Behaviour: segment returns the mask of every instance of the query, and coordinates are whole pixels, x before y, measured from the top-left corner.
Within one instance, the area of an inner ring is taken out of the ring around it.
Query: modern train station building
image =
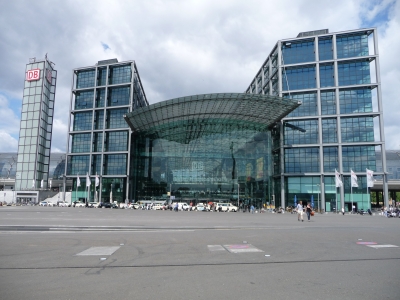
[[[66,165],[64,180],[72,180],[72,200],[89,197],[90,201],[136,201],[146,199],[175,199],[186,202],[232,201],[241,204],[270,205],[286,207],[300,200],[313,203],[314,208],[331,211],[356,205],[357,209],[370,207],[369,193],[367,189],[366,168],[375,171],[375,175],[383,180],[383,189],[387,198],[386,164],[377,36],[376,28],[369,28],[335,33],[324,30],[300,33],[296,38],[279,40],[269,54],[244,93],[223,93],[186,96],[149,105],[134,61],[119,62],[115,59],[99,62],[93,66],[74,69],[71,100]],[[351,186],[350,175],[351,169],[358,178],[358,188]],[[338,172],[343,185],[337,188],[335,181],[335,168]],[[377,159],[376,152],[380,152],[381,171],[377,171]]]

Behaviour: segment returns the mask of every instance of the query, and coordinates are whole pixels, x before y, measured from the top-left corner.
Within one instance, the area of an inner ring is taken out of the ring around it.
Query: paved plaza
[[[312,217],[311,222],[298,222],[296,214],[189,212],[43,207],[0,207],[0,299],[239,299],[399,299],[400,265],[400,218],[386,218],[378,215],[372,216],[323,214]]]

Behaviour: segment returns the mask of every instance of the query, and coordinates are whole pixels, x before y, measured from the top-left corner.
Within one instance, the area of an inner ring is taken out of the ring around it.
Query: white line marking
[[[382,248],[396,248],[399,246],[393,245],[387,244],[389,245],[366,245],[369,247],[377,249]]]
[[[117,250],[121,247],[119,246],[114,246],[112,247],[92,247],[88,249],[77,254],[75,255],[80,256],[101,255],[111,255]]]

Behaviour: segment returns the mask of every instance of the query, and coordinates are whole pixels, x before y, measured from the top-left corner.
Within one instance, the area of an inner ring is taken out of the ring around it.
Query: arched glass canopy
[[[161,138],[186,144],[193,140],[206,135],[225,132],[227,128],[246,130],[265,131],[301,104],[300,102],[284,98],[271,96],[239,93],[220,93],[216,94],[208,94],[196,95],[178,98],[173,99],[140,108],[123,116],[134,132],[148,135],[157,138]]]
[[[188,203],[231,202],[241,205],[255,204],[259,206],[266,202],[271,189],[270,179],[272,172],[271,140],[270,129],[285,116],[302,103],[288,99],[263,95],[226,93],[197,95],[173,99],[138,109],[124,116],[134,133],[133,161],[130,172],[135,193],[134,198],[138,200],[149,199],[168,199],[167,195],[169,191],[176,200]]]

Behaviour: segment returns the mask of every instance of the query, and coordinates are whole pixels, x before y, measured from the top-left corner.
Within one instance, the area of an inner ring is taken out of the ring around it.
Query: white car
[[[157,203],[153,205],[152,208],[154,210],[163,210],[165,207],[163,204]]]
[[[47,206],[52,207],[54,207],[58,205],[55,203],[49,202],[48,201]]]
[[[48,202],[46,201],[41,201],[39,204],[39,206],[48,206]]]
[[[139,204],[135,203],[130,203],[128,206],[128,208],[133,209],[139,209]]]
[[[206,211],[208,210],[207,205],[206,205],[202,203],[198,203],[196,206],[196,210],[201,211]]]
[[[100,204],[100,202],[89,202],[88,205],[88,207],[98,208]]]
[[[76,202],[75,205],[75,207],[84,207],[87,205],[85,203],[81,202]]]
[[[178,210],[188,211],[190,208],[190,206],[186,203],[178,203]]]
[[[69,207],[70,205],[70,204],[64,201],[60,201],[62,202],[58,202],[58,206],[61,207]]]
[[[237,212],[238,210],[237,206],[235,206],[230,203],[216,203],[215,209],[217,210],[215,211],[230,212]]]

